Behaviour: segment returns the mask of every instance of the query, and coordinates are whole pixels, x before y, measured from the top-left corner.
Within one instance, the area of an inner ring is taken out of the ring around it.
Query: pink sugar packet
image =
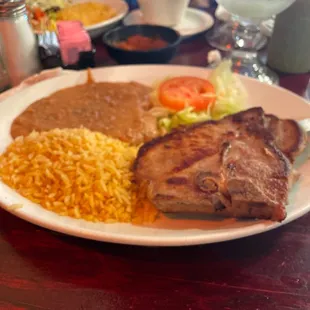
[[[92,48],[91,41],[90,37],[87,32],[83,27],[81,22],[77,21],[57,21],[58,38],[59,42],[62,61],[64,65],[72,65],[76,64],[79,60],[79,52],[85,52],[90,51]]]

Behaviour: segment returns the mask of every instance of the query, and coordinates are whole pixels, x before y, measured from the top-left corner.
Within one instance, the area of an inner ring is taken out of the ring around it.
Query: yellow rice
[[[34,132],[26,137],[18,137],[7,149],[5,153],[0,156],[0,176],[3,181],[23,196],[47,209],[60,214],[92,221],[117,222],[133,222],[140,223],[154,220],[156,215],[155,209],[146,204],[138,206],[136,186],[133,182],[133,175],[131,168],[133,161],[136,156],[138,148],[96,132],[81,128],[82,129],[56,129],[43,133]]]
[[[112,18],[112,17],[116,16],[116,11],[108,5],[102,3],[96,2],[87,2],[83,3],[78,3],[70,5],[60,10],[57,14],[56,19],[65,21],[76,20],[81,21],[84,26],[90,26],[95,24],[100,23]]]

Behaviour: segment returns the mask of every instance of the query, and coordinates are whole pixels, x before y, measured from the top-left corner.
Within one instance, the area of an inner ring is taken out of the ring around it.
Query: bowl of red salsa
[[[133,64],[168,63],[174,56],[181,41],[181,37],[179,33],[173,29],[168,27],[153,25],[134,25],[130,26],[124,26],[108,31],[103,37],[103,41],[110,56],[120,64]]]

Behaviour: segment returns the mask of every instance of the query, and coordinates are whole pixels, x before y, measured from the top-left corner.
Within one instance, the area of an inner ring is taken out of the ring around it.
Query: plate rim
[[[50,230],[77,237],[94,240],[122,244],[126,244],[144,246],[186,246],[211,243],[215,243],[238,239],[258,234],[269,231],[284,225],[300,217],[309,212],[310,200],[307,206],[298,210],[291,216],[281,223],[271,223],[268,221],[258,221],[247,227],[245,232],[243,227],[237,228],[237,233],[235,229],[231,229],[234,233],[227,231],[209,233],[201,229],[201,234],[191,235],[187,238],[184,236],[169,236],[165,239],[161,236],[156,236],[131,235],[127,236],[119,233],[94,230],[88,228],[67,226],[65,228],[63,223],[51,223],[47,220],[42,220],[30,214],[23,212],[23,209],[13,210],[3,202],[3,198],[0,197],[1,208],[18,217],[31,223]],[[201,71],[203,70],[207,73],[212,70],[197,66],[171,65],[142,65],[131,65],[102,67],[91,69],[97,71],[103,71],[111,69],[115,70],[129,69],[132,67],[147,70],[148,67],[164,67],[171,70],[177,68],[184,69],[189,68]],[[266,85],[266,87],[271,87],[295,97],[299,100],[308,105],[310,110],[310,106],[307,100],[288,90],[275,85],[274,86]],[[15,96],[22,96],[22,93],[28,89],[26,88],[5,99],[0,103],[5,104],[6,100],[10,102]],[[76,72],[74,71],[66,74],[66,79],[71,75],[74,77],[84,75],[86,70]],[[64,76],[57,76],[50,79],[41,81],[33,86],[43,83],[48,83],[52,80],[60,78]],[[261,84],[262,83],[251,78],[242,76],[241,79],[249,80],[255,83]],[[1,182],[1,185],[6,185]]]
[[[162,247],[192,246],[224,242],[241,239],[264,233],[283,226],[303,216],[309,212],[309,209],[301,210],[288,219],[280,223],[269,223],[271,221],[259,220],[252,226],[247,226],[247,229],[252,228],[251,231],[245,234],[241,227],[237,233],[232,234],[228,231],[214,233],[215,237],[210,234],[206,235],[206,231],[202,231],[201,234],[188,237],[178,236],[169,237],[163,241],[163,237],[151,236],[144,237],[143,235],[135,236],[123,234],[100,231],[95,231],[81,227],[65,227],[60,224],[50,224],[48,220],[44,221],[34,217],[26,213],[22,212],[22,208],[15,210],[5,205],[0,200],[0,206],[2,209],[19,218],[37,226],[66,235],[90,240],[120,244],[141,246]],[[114,224],[105,224],[109,226]],[[259,223],[259,227],[255,226]]]

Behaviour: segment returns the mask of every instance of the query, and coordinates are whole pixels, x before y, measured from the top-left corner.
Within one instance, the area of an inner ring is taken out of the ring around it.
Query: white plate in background
[[[107,20],[90,26],[86,26],[85,28],[88,32],[91,38],[96,38],[108,30],[112,28],[125,17],[128,12],[129,8],[126,2],[122,0],[94,0],[97,2],[102,3],[108,5],[113,8],[116,12],[116,16],[112,17],[112,18]],[[72,0],[73,5],[74,3],[89,2],[89,0]]]
[[[185,12],[184,16],[179,25],[172,27],[179,32],[183,38],[187,38],[196,35],[205,31],[209,29],[213,26],[214,22],[213,17],[209,14],[201,10],[192,8],[187,8]],[[141,10],[137,9],[132,11],[125,17],[123,21],[124,25],[132,25],[147,24],[147,22],[143,19],[143,15]]]

